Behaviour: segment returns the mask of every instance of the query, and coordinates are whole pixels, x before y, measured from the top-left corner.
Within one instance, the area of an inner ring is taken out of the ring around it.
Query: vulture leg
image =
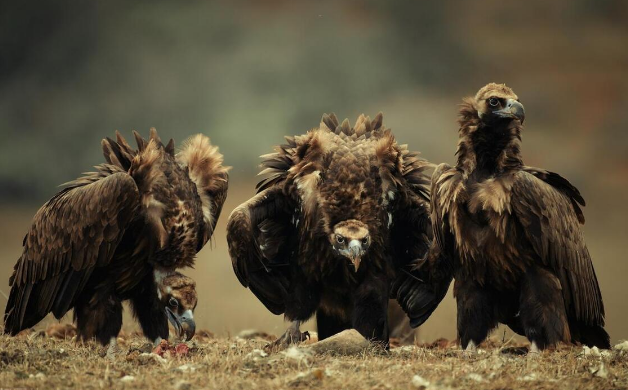
[[[527,271],[523,279],[520,298],[520,312],[521,322],[526,336],[530,342],[541,350],[562,341],[569,342],[571,338],[562,294],[560,281],[553,274],[542,268],[534,268]]]
[[[309,332],[300,332],[300,326],[302,321],[297,320],[293,321],[284,334],[279,338],[265,347],[266,350],[271,351],[277,351],[282,350],[293,344],[299,343],[306,340],[310,337]]]
[[[319,341],[329,337],[352,327],[351,323],[330,315],[319,309],[316,314],[317,329],[318,337]]]
[[[167,340],[169,335],[168,322],[163,303],[160,302],[157,292],[157,288],[152,274],[148,274],[145,278],[144,282],[138,285],[142,287],[137,288],[130,300],[134,314],[139,322],[145,336],[153,343],[158,344],[163,339]]]
[[[114,294],[107,291],[97,291],[94,295],[79,301],[75,307],[75,317],[77,325],[77,332],[81,339],[85,340],[95,338],[104,346],[110,343],[112,339],[117,337],[122,326],[122,306],[121,302]]]
[[[481,287],[473,280],[467,280],[460,278],[455,281],[454,289],[457,302],[457,323],[458,335],[462,348],[466,350],[472,351],[485,340],[491,330],[497,326],[497,321],[495,317],[493,300],[491,298],[491,292],[487,291]]]
[[[380,342],[387,350],[389,347],[389,339],[388,318],[387,314],[389,297],[388,298],[389,284],[385,278],[370,274],[365,279],[356,290],[354,297],[354,310],[352,322],[355,329],[366,338],[375,342]]]

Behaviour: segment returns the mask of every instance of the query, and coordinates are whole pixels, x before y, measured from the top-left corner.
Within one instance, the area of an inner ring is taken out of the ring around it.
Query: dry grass
[[[264,356],[261,350],[268,341],[260,338],[254,339],[199,337],[188,343],[190,350],[186,357],[161,357],[141,352],[150,348],[144,339],[136,335],[121,338],[121,353],[112,359],[105,356],[105,348],[91,343],[81,345],[70,339],[60,339],[38,332],[16,337],[0,336],[0,389],[15,388],[116,388],[141,389],[148,388],[171,389],[276,389],[306,387],[337,389],[410,389],[414,388],[441,389],[455,388],[474,389],[576,389],[605,389],[628,388],[628,351],[605,351],[598,357],[596,351],[585,355],[582,348],[563,347],[556,351],[548,351],[535,358],[503,352],[504,344],[494,343],[473,356],[466,356],[455,346],[443,344],[429,348],[413,346],[394,348],[388,353],[374,348],[355,356],[340,356],[303,354],[296,350]]]

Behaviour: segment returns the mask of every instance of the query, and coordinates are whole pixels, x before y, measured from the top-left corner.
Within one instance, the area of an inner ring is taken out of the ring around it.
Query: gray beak
[[[349,252],[349,257],[354,267],[356,273],[358,269],[361,261],[361,258],[363,250],[362,246],[360,242],[356,240],[352,240],[349,244],[348,248]]]
[[[172,311],[169,307],[166,307],[166,313],[169,321],[175,329],[177,333],[177,337],[181,338],[185,341],[190,340],[194,336],[195,332],[195,323],[191,313],[189,310],[180,316]]]
[[[500,117],[505,118],[515,118],[519,120],[523,125],[525,117],[525,113],[524,106],[519,102],[513,99],[508,99],[506,102],[506,106],[501,110],[493,112]]]

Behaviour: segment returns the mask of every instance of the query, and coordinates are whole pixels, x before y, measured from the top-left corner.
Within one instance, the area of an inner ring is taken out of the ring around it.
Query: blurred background
[[[178,144],[193,133],[206,133],[225,155],[227,165],[232,165],[230,191],[212,246],[199,252],[196,269],[187,272],[197,280],[200,302],[196,316],[198,326],[223,335],[254,328],[278,334],[286,327],[281,317],[273,316],[235,279],[227,252],[225,226],[230,210],[253,195],[260,155],[268,152],[287,135],[300,134],[317,125],[323,112],[335,112],[340,118],[384,112],[385,124],[393,129],[399,142],[405,143],[431,161],[453,163],[457,137],[456,115],[461,96],[472,95],[487,82],[504,82],[515,90],[527,109],[522,151],[526,163],[559,172],[577,186],[587,201],[585,232],[606,304],[608,330],[614,341],[628,338],[628,260],[627,208],[628,176],[628,1],[572,0],[509,2],[495,0],[420,2],[341,1],[185,1],[87,2],[61,0],[32,2],[3,2],[0,6],[0,291],[8,294],[8,278],[21,252],[21,241],[37,208],[58,190],[58,186],[103,161],[99,141],[119,130],[130,139],[133,128],[146,136],[154,125],[163,139],[174,138]],[[451,294],[419,332],[421,341],[455,337],[455,307]],[[133,321],[125,321],[125,328],[134,329]],[[2,310],[7,299],[0,293]]]

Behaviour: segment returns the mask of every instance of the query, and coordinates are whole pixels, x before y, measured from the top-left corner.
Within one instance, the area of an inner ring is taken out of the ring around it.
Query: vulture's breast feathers
[[[285,194],[294,204],[293,220],[299,231],[300,251],[304,254],[315,253],[322,263],[330,259],[347,258],[356,272],[364,258],[378,267],[385,260],[394,211],[399,199],[407,197],[409,186],[404,175],[410,163],[422,170],[427,163],[408,151],[404,145],[398,145],[390,130],[383,127],[381,113],[372,121],[362,114],[352,128],[347,119],[340,124],[333,114],[323,116],[320,126],[303,135],[286,139],[289,143],[279,147],[275,153],[265,156],[263,174],[272,174],[258,185],[259,192],[274,186],[281,186]],[[301,256],[310,264],[312,256]]]

